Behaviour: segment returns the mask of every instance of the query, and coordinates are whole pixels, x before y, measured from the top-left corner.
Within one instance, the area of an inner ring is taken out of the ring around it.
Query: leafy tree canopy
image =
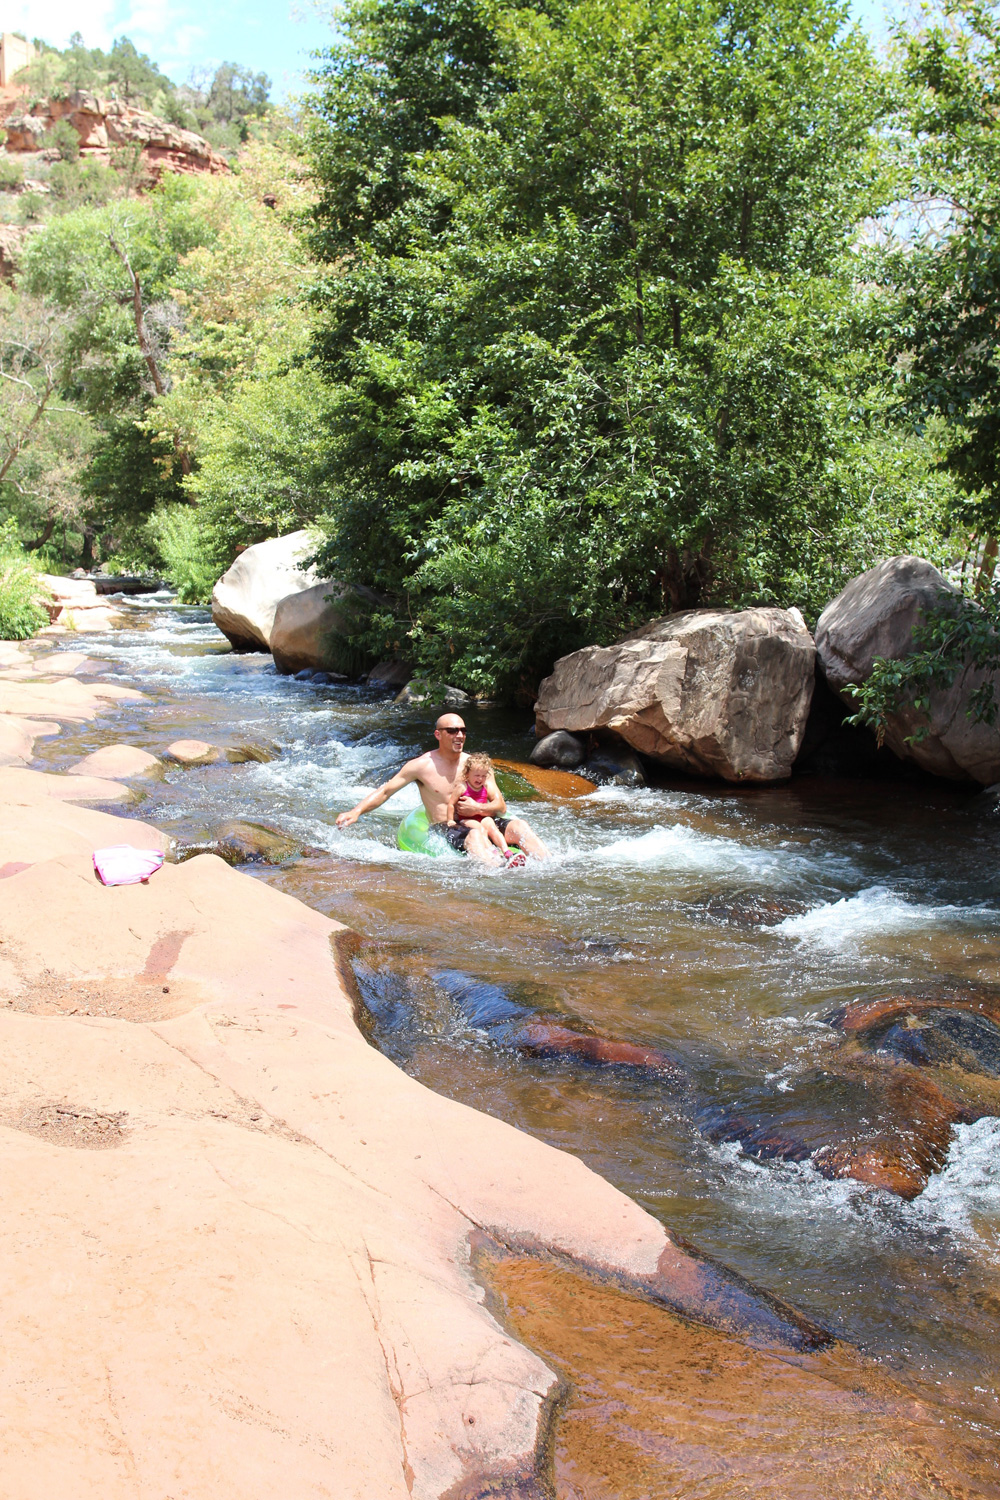
[[[863,548],[847,538],[906,531],[935,482],[887,463],[880,376],[873,359],[882,309],[855,282],[855,225],[887,192],[875,128],[887,103],[867,44],[830,0],[696,4],[686,0],[564,0],[545,9],[478,11],[474,68],[441,43],[434,68],[410,65],[423,28],[465,36],[462,6],[402,7],[366,3],[347,8],[344,45],[328,61],[313,134],[313,158],[322,186],[311,243],[332,268],[321,284],[317,351],[334,389],[325,568],[400,600],[396,613],[371,622],[371,651],[408,634],[407,648],[426,669],[482,691],[529,689],[556,655],[668,610],[704,603],[775,600],[817,610]],[[386,139],[389,106],[403,127]]]

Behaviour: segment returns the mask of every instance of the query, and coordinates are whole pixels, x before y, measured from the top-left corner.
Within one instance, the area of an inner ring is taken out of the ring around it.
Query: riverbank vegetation
[[[120,172],[112,195],[72,201],[53,192],[23,251],[4,326],[30,328],[0,351],[14,456],[0,477],[0,500],[27,546],[54,567],[101,561],[165,569],[189,599],[202,598],[242,544],[311,525],[326,575],[367,586],[383,601],[358,621],[356,648],[366,656],[404,655],[425,674],[481,693],[527,694],[557,655],[675,609],[703,604],[796,603],[811,620],[848,578],[885,554],[913,550],[944,564],[975,546],[989,573],[995,556],[993,315],[978,292],[996,257],[992,8],[955,6],[900,32],[884,60],[832,1],[548,0],[522,8],[475,0],[347,0],[338,35],[294,117],[269,112],[258,98],[240,117],[246,138],[229,177],[173,177],[141,194]]]

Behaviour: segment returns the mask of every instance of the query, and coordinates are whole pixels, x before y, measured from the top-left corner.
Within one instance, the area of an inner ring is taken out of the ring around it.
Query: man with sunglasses
[[[443,838],[452,848],[484,863],[497,864],[501,859],[480,826],[448,826],[448,803],[464,780],[466,726],[459,715],[447,711],[439,717],[434,730],[438,748],[408,761],[396,775],[335,820],[338,828],[350,826],[362,815],[380,806],[403,787],[415,782],[418,786],[432,832]],[[466,797],[460,798],[455,807],[456,819],[485,815],[492,817],[510,844],[516,844],[526,853],[542,858],[548,857],[548,851],[523,819],[506,817],[506,802],[491,773],[486,782],[489,798],[487,802],[474,802]]]

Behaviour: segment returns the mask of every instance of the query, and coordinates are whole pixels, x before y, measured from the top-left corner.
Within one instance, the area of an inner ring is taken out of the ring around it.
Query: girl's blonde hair
[[[481,770],[485,778],[493,771],[493,763],[490,756],[484,752],[473,752],[468,756],[464,770],[466,777],[471,770],[476,769]]]

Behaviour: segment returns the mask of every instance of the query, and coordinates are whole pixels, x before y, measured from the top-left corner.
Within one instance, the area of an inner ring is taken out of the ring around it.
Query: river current
[[[205,613],[157,596],[127,604],[130,626],[109,636],[64,638],[65,649],[84,649],[149,698],[36,745],[37,764],[60,770],[100,744],[124,741],[158,752],[177,737],[273,743],[281,752],[270,762],[170,770],[130,811],[193,843],[227,817],[261,821],[298,837],[314,851],[292,866],[251,870],[361,934],[357,971],[376,1044],[429,1086],[507,1120],[584,1159],[694,1245],[800,1308],[901,1382],[942,1422],[990,1444],[1000,1431],[997,1395],[1000,1246],[1000,1121],[993,1114],[954,1128],[946,1162],[911,1203],[848,1179],[826,1180],[809,1161],[759,1160],[704,1127],[727,1111],[766,1113],[811,1141],[858,1104],[836,1069],[844,1039],[825,1019],[847,1002],[930,987],[1000,984],[1000,820],[971,809],[968,794],[942,785],[802,778],[778,788],[734,789],[684,780],[635,791],[609,785],[570,802],[538,798],[516,804],[555,853],[551,863],[501,875],[453,858],[430,860],[396,850],[395,827],[417,795],[408,792],[341,834],[334,817],[432,741],[433,710],[395,704],[365,688],[315,685],[277,676],[268,657],[233,655]],[[688,1080],[686,1086],[512,1052],[478,1018],[481,995],[495,1008],[506,1003],[670,1053]],[[468,706],[469,747],[524,761],[532,748],[527,716]]]

